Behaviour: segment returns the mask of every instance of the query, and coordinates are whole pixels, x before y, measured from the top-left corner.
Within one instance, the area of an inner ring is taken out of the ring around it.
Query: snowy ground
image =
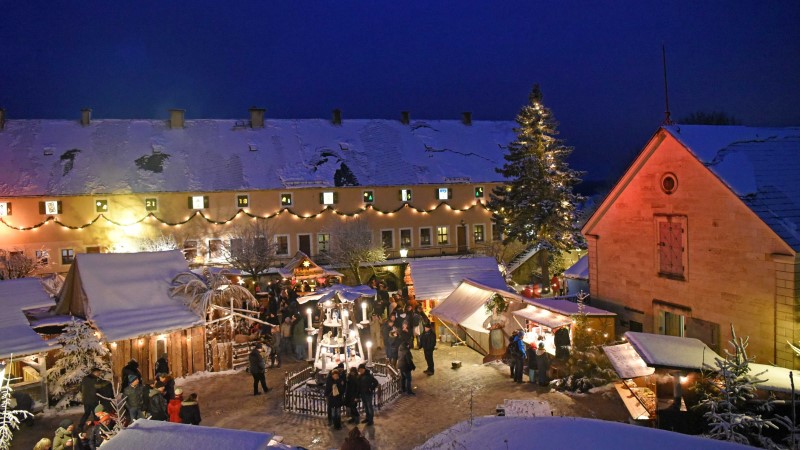
[[[416,397],[403,396],[376,414],[374,427],[360,426],[375,449],[410,449],[420,445],[441,432],[470,417],[470,410],[475,417],[494,414],[496,406],[508,399],[525,399],[547,401],[555,415],[595,418],[614,421],[626,421],[628,414],[615,392],[570,396],[528,383],[516,384],[510,381],[508,367],[504,365],[481,365],[481,356],[469,348],[442,346],[434,353],[437,366],[435,376],[424,375],[425,362],[421,351],[412,351],[418,369],[412,374]],[[176,382],[188,393],[198,393],[204,425],[282,434],[286,443],[313,449],[339,448],[352,425],[347,425],[341,430],[333,430],[327,427],[325,419],[286,413],[282,411],[284,370],[296,370],[308,363],[288,360],[281,369],[268,369],[267,380],[272,391],[265,395],[252,397],[252,378],[245,372],[193,376]],[[40,437],[51,437],[64,415],[59,416],[39,418],[33,428],[24,427],[15,438],[13,449],[30,449]],[[449,363],[454,360],[463,361],[460,369],[451,369]],[[79,419],[80,411],[66,415],[73,420]]]

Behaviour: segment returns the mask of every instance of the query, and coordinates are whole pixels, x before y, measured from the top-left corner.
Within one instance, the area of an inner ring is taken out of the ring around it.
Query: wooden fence
[[[327,416],[327,404],[323,387],[299,390],[303,385],[314,376],[314,367],[310,366],[299,370],[285,373],[284,384],[284,411],[323,417]],[[373,396],[374,409],[379,410],[395,399],[400,395],[400,376],[397,370],[385,363],[375,363],[371,369],[374,374],[379,374],[388,377],[389,381],[380,385]],[[342,406],[342,416],[347,414],[346,407]],[[359,409],[363,412],[363,408],[360,404],[360,400],[357,400]]]

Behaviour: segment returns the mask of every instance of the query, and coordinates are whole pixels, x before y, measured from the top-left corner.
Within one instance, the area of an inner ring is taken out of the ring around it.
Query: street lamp
[[[408,249],[404,248],[401,248],[399,251],[400,256],[403,260],[404,259],[408,256]]]

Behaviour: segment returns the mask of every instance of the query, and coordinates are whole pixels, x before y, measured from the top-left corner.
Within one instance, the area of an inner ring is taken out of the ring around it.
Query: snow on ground
[[[187,383],[188,383],[215,377],[235,374],[241,371],[232,369],[230,370],[215,372],[208,372],[210,371],[199,372],[175,379],[175,383],[178,387]]]
[[[592,419],[564,417],[513,418],[491,416],[475,418],[472,424],[468,421],[461,422],[433,437],[416,449],[420,450],[441,449],[479,449],[483,450],[498,449],[520,449],[527,448],[612,450],[646,448],[650,450],[699,449],[745,449],[749,447],[731,443],[638,426]]]

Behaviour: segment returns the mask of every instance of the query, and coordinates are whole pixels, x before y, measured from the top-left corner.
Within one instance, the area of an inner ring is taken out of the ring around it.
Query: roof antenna
[[[665,50],[665,46],[662,42],[662,57],[664,77],[665,99],[665,118],[662,125],[672,125],[673,123],[670,117],[670,112],[668,90],[667,75],[666,54]]]

